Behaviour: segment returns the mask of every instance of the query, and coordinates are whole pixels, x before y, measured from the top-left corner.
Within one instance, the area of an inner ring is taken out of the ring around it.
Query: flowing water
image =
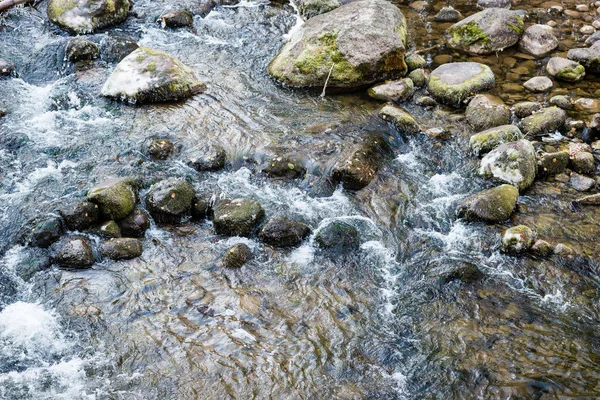
[[[180,104],[129,107],[103,98],[98,92],[115,65],[97,61],[93,68],[76,69],[63,59],[68,36],[46,22],[44,8],[13,10],[0,20],[0,57],[14,61],[20,77],[0,81],[0,105],[10,112],[0,122],[0,399],[265,399],[359,399],[501,399],[600,398],[600,353],[598,275],[600,213],[594,209],[572,210],[568,204],[575,194],[553,182],[538,182],[522,198],[513,222],[529,222],[549,241],[569,243],[582,257],[538,259],[508,257],[499,252],[500,225],[469,224],[456,219],[454,210],[462,198],[490,185],[476,176],[477,160],[467,154],[469,130],[452,111],[407,106],[427,128],[444,126],[453,136],[444,142],[423,136],[406,138],[373,116],[380,105],[362,93],[320,97],[315,93],[285,90],[270,80],[265,69],[298,21],[293,7],[244,2],[232,7],[219,6],[205,17],[195,16],[194,30],[163,30],[155,20],[167,8],[194,6],[194,2],[138,0],[127,23],[89,37],[97,43],[114,34],[128,34],[144,45],[169,52],[194,69],[207,85],[207,92]],[[314,233],[299,249],[274,251],[256,240],[215,236],[210,221],[166,229],[154,226],[145,234],[143,255],[136,260],[98,263],[91,270],[73,271],[50,267],[44,251],[14,245],[19,229],[29,218],[54,211],[64,201],[83,197],[90,186],[109,177],[135,175],[147,184],[172,176],[187,179],[200,192],[219,197],[249,197],[259,200],[269,215],[294,215],[309,223]],[[367,135],[376,135],[388,142],[392,151],[375,181],[366,189],[354,194],[337,188],[330,197],[310,196],[347,148]],[[483,60],[494,67],[499,84],[495,91],[509,104],[537,96],[509,90],[511,84],[539,73],[544,65],[512,50]],[[333,261],[323,256],[312,246],[315,232],[332,220],[342,220],[360,229],[363,243],[359,251]],[[279,152],[297,155],[307,167],[307,177],[302,182],[279,182],[256,173],[267,158]],[[441,43],[445,25],[430,22],[435,11],[417,13],[400,3],[409,20],[411,48],[423,49]],[[221,172],[199,173],[184,164],[186,153],[207,142],[225,147],[231,164]],[[241,270],[225,270],[217,263],[225,250],[239,241],[248,244],[257,256]],[[152,136],[170,137],[179,148],[169,161],[153,161],[143,154],[143,143]],[[598,80],[565,89],[579,95],[594,96]],[[563,44],[579,41],[573,22],[561,28]],[[453,278],[475,265],[485,276],[475,281]],[[424,53],[433,64],[440,53],[461,58],[442,47]],[[454,5],[467,15],[474,6],[461,3]],[[520,8],[533,9],[538,4],[521,4]]]

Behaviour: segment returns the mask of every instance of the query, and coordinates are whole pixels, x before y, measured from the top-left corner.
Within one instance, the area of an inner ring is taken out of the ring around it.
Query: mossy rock
[[[425,86],[429,77],[429,73],[425,71],[426,70],[419,68],[421,69],[416,69],[412,71],[408,74],[408,78],[412,81],[415,87],[420,88]]]
[[[499,126],[510,124],[511,113],[509,109],[499,97],[486,94],[480,94],[473,97],[466,108],[465,115],[468,122],[476,131],[480,131]]]
[[[421,130],[418,123],[410,113],[402,108],[396,106],[390,105],[384,105],[379,112],[379,116],[383,119],[393,124],[401,133],[410,135],[414,135],[420,132]]]
[[[516,12],[504,9],[496,8],[490,8],[474,14],[464,19],[450,27],[448,31],[449,37],[448,42],[450,46],[471,54],[490,54],[499,51],[516,44],[524,30],[524,24],[522,16]]]
[[[240,268],[248,262],[253,256],[252,252],[246,244],[240,243],[233,246],[227,250],[223,257],[221,261],[224,267],[231,268]]]
[[[227,199],[218,201],[213,208],[213,222],[215,229],[218,234],[229,236],[242,236],[249,237],[258,227],[258,226],[265,216],[264,208],[256,201],[249,199],[237,198],[239,199],[227,200]]]
[[[98,205],[101,213],[106,219],[113,220],[119,220],[126,217],[134,208],[137,198],[137,186],[135,180],[131,178],[120,178],[109,180],[95,186],[87,192],[87,200]]]
[[[429,92],[437,101],[457,107],[462,106],[464,101],[470,96],[479,92],[491,89],[495,86],[495,78],[494,74],[490,68],[483,64],[472,62],[461,62],[445,64],[437,68],[430,74],[427,87]]]
[[[140,47],[131,53],[120,62],[102,88],[102,95],[135,104],[177,101],[182,100],[202,92],[207,88],[191,69],[175,58],[164,52],[144,47]]]
[[[534,147],[528,140],[520,140],[519,141],[506,143],[502,144],[488,154],[481,160],[479,173],[486,178],[491,178],[499,182],[511,184],[515,186],[522,191],[529,187],[533,182],[537,173],[537,161]]]
[[[507,220],[514,210],[516,205],[519,194],[518,189],[511,185],[504,185],[485,190],[469,197],[462,202],[457,209],[457,215],[469,221],[501,222]]]
[[[516,254],[528,251],[532,246],[536,238],[536,234],[528,227],[524,225],[520,225],[518,226],[512,227],[506,230],[502,238],[502,247],[504,252]]]
[[[177,223],[183,218],[190,215],[192,206],[192,202],[196,193],[193,187],[186,181],[174,178],[170,178],[152,185],[146,197],[146,204],[149,211],[152,216],[156,221],[164,223]]]
[[[103,28],[120,23],[126,19],[130,8],[130,4],[129,0],[49,0],[47,7],[48,18],[54,23],[62,28],[74,33],[81,34],[90,33]]]
[[[406,78],[398,80],[382,83],[372,87],[368,91],[368,95],[373,98],[378,100],[387,101],[402,102],[409,99],[413,96],[415,90],[413,82],[411,79]]]
[[[571,82],[577,82],[583,79],[585,75],[585,69],[582,65],[577,62],[565,58],[557,57],[552,57],[546,65],[546,69],[548,73],[552,76],[564,81]]]
[[[584,67],[586,71],[592,73],[596,74],[600,73],[600,41],[596,41],[598,42],[593,43],[591,47],[587,48],[578,48],[569,50],[567,54],[567,58],[578,62]]]
[[[541,155],[540,159],[538,161],[538,174],[541,176],[553,176],[561,173],[565,170],[568,165],[570,157],[568,151],[559,151],[561,152],[546,153]]]
[[[414,71],[414,70],[423,68],[427,65],[427,61],[420,55],[416,53],[408,53],[405,57],[405,62],[409,71]]]
[[[321,15],[311,18],[296,31],[268,66],[268,73],[282,84],[289,87],[323,88],[327,80],[327,88],[342,91],[354,90],[387,79],[392,79],[406,75],[407,68],[404,58],[407,31],[405,18],[397,7],[384,0],[358,0]]]
[[[503,143],[511,142],[519,140],[523,138],[523,135],[518,127],[514,125],[503,125],[489,129],[471,136],[469,144],[472,151],[475,155],[479,155],[487,153]]]
[[[337,8],[341,6],[340,0],[298,0],[296,3],[301,16],[306,19],[309,19],[315,16],[326,13]]]
[[[561,130],[564,126],[567,116],[565,111],[557,107],[548,107],[542,109],[523,119],[519,125],[524,134],[531,137],[539,136]]]

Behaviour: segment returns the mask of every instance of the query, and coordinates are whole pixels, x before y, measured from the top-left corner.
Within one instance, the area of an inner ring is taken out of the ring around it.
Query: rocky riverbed
[[[0,15],[0,210],[0,399],[218,398],[537,399],[599,397],[600,363],[599,308],[600,158],[600,3],[481,0],[474,3],[302,0],[292,2],[103,0],[50,0],[12,8]]]

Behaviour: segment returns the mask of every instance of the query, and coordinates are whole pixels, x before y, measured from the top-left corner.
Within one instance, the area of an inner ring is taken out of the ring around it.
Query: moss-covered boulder
[[[384,0],[358,0],[321,15],[311,18],[296,31],[269,65],[268,70],[269,74],[282,84],[289,87],[299,87],[322,88],[328,79],[327,87],[339,90],[350,90],[362,87],[387,79],[392,79],[406,75],[407,68],[404,58],[406,42],[406,21],[401,11],[394,5]]]
[[[536,234],[528,227],[524,225],[517,225],[519,226],[512,227],[506,230],[502,238],[502,248],[504,252],[515,254],[525,252],[531,248],[536,238]]]
[[[413,96],[415,90],[413,80],[406,78],[398,80],[384,83],[374,86],[368,90],[368,95],[373,98],[378,100],[387,101],[402,102],[409,99]]]
[[[260,230],[258,236],[263,242],[269,245],[282,248],[299,246],[305,238],[310,234],[310,228],[302,222],[286,217],[273,217],[266,222]]]
[[[101,252],[103,257],[115,260],[123,260],[135,258],[141,256],[142,252],[142,244],[137,238],[113,238],[102,243]]]
[[[87,229],[98,220],[100,213],[98,205],[87,201],[78,201],[74,202],[68,203],[59,209],[59,213],[63,218],[69,230],[82,231]]]
[[[98,233],[100,236],[108,239],[121,237],[121,231],[119,225],[115,221],[112,220],[102,223],[94,233]]]
[[[189,216],[192,208],[192,201],[196,193],[194,188],[186,181],[174,178],[170,178],[152,185],[146,197],[146,204],[149,211],[152,216],[156,221],[164,223],[176,223],[186,216]]]
[[[419,68],[412,71],[408,74],[408,78],[412,81],[414,86],[418,88],[421,88],[425,86],[429,77],[429,73],[423,69]]]
[[[326,13],[335,9],[341,6],[343,4],[338,0],[299,0],[295,2],[301,16],[306,19],[309,19],[315,16]]]
[[[121,22],[126,19],[130,8],[130,4],[129,0],[49,0],[47,7],[48,18],[57,25],[73,33],[82,34],[94,32],[95,30],[107,27]]]
[[[172,56],[164,52],[144,47],[140,47],[124,58],[117,66],[102,88],[102,95],[135,104],[176,101],[182,100],[204,91],[206,87],[191,69]]]
[[[73,268],[84,268],[92,266],[95,261],[95,259],[89,239],[82,237],[66,237],[54,246],[51,256],[52,262],[62,267]]]
[[[525,135],[532,137],[539,136],[557,131],[562,129],[565,123],[567,116],[565,111],[557,107],[548,107],[542,109],[523,119],[519,124],[520,128]]]
[[[510,216],[515,208],[519,193],[517,188],[507,184],[485,190],[469,197],[462,202],[457,209],[457,215],[461,218],[471,221],[500,222],[507,220]]]
[[[470,96],[476,93],[491,89],[495,86],[495,77],[491,69],[487,66],[483,64],[472,62],[461,62],[444,64],[432,71],[429,77],[427,88],[432,97],[443,103],[457,107],[462,106],[464,101]]]
[[[537,171],[537,163],[535,150],[531,142],[524,140],[506,143],[502,144],[490,152],[481,160],[479,173],[486,178],[491,178],[497,181],[514,185],[520,190],[528,188],[534,181]]]
[[[582,65],[575,61],[570,60],[566,58],[558,57],[552,57],[546,65],[546,69],[549,74],[554,77],[558,79],[570,82],[577,82],[583,79],[585,75],[585,69]]]
[[[256,230],[265,216],[264,210],[259,202],[249,199],[239,198],[231,200],[226,199],[218,201],[213,208],[213,221],[215,229],[218,234],[229,236],[243,236],[248,237]]]
[[[414,135],[422,131],[417,122],[411,114],[402,108],[392,105],[386,105],[379,110],[379,115],[382,119],[391,123],[403,134]]]
[[[545,57],[547,55],[557,48],[560,43],[554,34],[553,28],[547,25],[536,24],[527,28],[524,32],[519,42],[519,48],[525,52],[532,55],[537,58]]]
[[[315,242],[320,248],[328,251],[335,255],[358,249],[361,243],[360,234],[356,228],[349,224],[339,221],[335,221],[320,229],[315,236]]]
[[[228,268],[239,268],[246,264],[253,256],[251,249],[247,245],[243,243],[239,243],[229,248],[223,256],[221,261],[223,265]]]
[[[137,198],[137,186],[135,180],[131,178],[120,178],[109,180],[95,186],[88,191],[87,196],[87,200],[98,205],[100,209],[101,215],[110,220],[119,220],[127,216],[134,208]]]
[[[584,67],[586,71],[596,74],[600,73],[600,41],[596,41],[598,42],[593,43],[591,47],[587,48],[578,48],[569,50],[567,54],[567,58],[578,62]]]
[[[340,161],[334,167],[332,173],[332,178],[335,182],[342,183],[343,187],[348,190],[360,190],[367,186],[376,176],[381,166],[383,145],[381,139],[371,138],[352,147]]]
[[[465,111],[465,115],[468,122],[476,131],[480,131],[499,126],[510,124],[511,113],[509,109],[499,97],[486,94],[478,94],[472,98],[469,102]]]
[[[490,8],[474,14],[462,20],[450,27],[448,31],[449,35],[448,43],[452,47],[473,54],[488,54],[493,53],[514,45],[519,41],[520,37],[524,30],[524,24],[522,16],[516,12],[504,9],[496,8]]]
[[[489,129],[471,136],[469,144],[472,151],[475,155],[480,155],[491,151],[501,144],[509,142],[517,141],[523,138],[523,135],[518,127],[514,125],[503,125]]]
[[[546,153],[542,154],[538,160],[538,174],[541,176],[553,176],[561,173],[565,170],[568,165],[570,157],[568,151],[559,151],[561,152]]]

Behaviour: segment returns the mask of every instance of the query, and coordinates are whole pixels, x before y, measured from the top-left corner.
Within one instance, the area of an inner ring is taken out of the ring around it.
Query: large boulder
[[[108,258],[115,260],[124,260],[139,257],[142,253],[142,246],[140,241],[135,238],[115,238],[104,242],[101,247],[102,256]]]
[[[81,34],[90,33],[102,28],[119,23],[126,19],[130,8],[130,0],[49,0],[47,7],[48,18],[54,23],[61,27],[74,33]]]
[[[497,181],[514,185],[520,190],[528,188],[534,181],[537,171],[537,163],[535,150],[531,142],[524,140],[506,143],[502,144],[488,154],[481,160],[479,173],[487,178],[492,178]]]
[[[213,208],[213,221],[215,229],[218,234],[230,236],[250,236],[256,229],[265,216],[264,210],[258,202],[250,199],[239,198],[231,200],[226,199],[218,201]]]
[[[466,119],[473,128],[477,131],[483,130],[503,125],[506,125],[510,123],[511,113],[509,109],[499,97],[484,94],[480,94],[473,97],[473,99],[469,102],[465,112]]]
[[[68,237],[57,244],[51,257],[52,261],[62,267],[77,268],[83,268],[88,267],[94,264],[95,260],[90,241],[84,237]]]
[[[517,43],[524,30],[524,24],[522,16],[516,12],[499,8],[489,8],[472,15],[451,26],[448,31],[450,36],[448,42],[450,46],[472,54],[488,54],[500,51]]]
[[[206,87],[191,69],[172,56],[164,52],[144,47],[140,47],[132,52],[120,62],[102,88],[102,95],[135,104],[175,101],[182,100],[204,91]]]
[[[578,62],[583,65],[586,71],[597,74],[600,73],[600,41],[593,43],[591,47],[587,48],[578,48],[569,50],[567,54],[567,58]]]
[[[392,123],[400,132],[404,134],[415,135],[421,131],[419,125],[411,114],[402,108],[392,105],[388,104],[381,108],[379,112],[379,116],[383,119],[387,121]]]
[[[461,106],[465,99],[475,93],[491,89],[495,86],[495,78],[494,74],[490,68],[483,64],[472,62],[461,62],[444,64],[434,70],[430,75],[427,88],[430,94],[437,100],[443,103],[454,106]]]
[[[516,205],[519,193],[517,188],[507,184],[485,190],[469,197],[460,204],[457,210],[458,216],[469,221],[501,222],[507,220],[512,213]]]
[[[548,107],[542,109],[523,119],[519,125],[523,133],[528,136],[537,136],[552,133],[563,128],[567,117],[567,115],[565,111],[557,107]]]
[[[135,180],[131,178],[120,178],[109,180],[95,186],[88,191],[87,196],[87,200],[98,205],[101,213],[106,219],[113,220],[119,220],[127,216],[134,208],[137,198],[137,186]]]
[[[146,198],[146,204],[149,211],[152,216],[156,221],[166,223],[177,223],[184,217],[190,215],[192,206],[192,202],[196,193],[193,187],[186,181],[174,178],[170,178],[159,182],[151,186]]]
[[[517,141],[523,138],[523,135],[518,127],[514,125],[503,125],[497,127],[491,128],[471,136],[469,145],[472,151],[475,155],[480,155],[491,151],[501,144],[509,142]]]
[[[552,76],[565,81],[572,82],[577,82],[581,80],[585,75],[585,69],[582,65],[575,61],[570,60],[565,58],[557,57],[552,57],[548,62],[546,66],[547,72]]]
[[[537,58],[545,57],[559,46],[559,42],[553,32],[553,28],[547,25],[536,24],[527,28],[519,42],[519,46],[523,51],[532,55]]]
[[[269,219],[260,230],[258,235],[261,240],[265,243],[275,247],[285,248],[286,247],[294,247],[300,245],[310,232],[310,228],[304,223],[285,217],[274,217]]]
[[[384,0],[358,0],[321,15],[311,18],[296,31],[269,65],[268,71],[276,80],[289,87],[303,87],[322,88],[327,80],[327,87],[339,90],[349,90],[359,88],[380,81],[406,75],[407,68],[404,58],[407,30],[404,15],[396,6]]]

